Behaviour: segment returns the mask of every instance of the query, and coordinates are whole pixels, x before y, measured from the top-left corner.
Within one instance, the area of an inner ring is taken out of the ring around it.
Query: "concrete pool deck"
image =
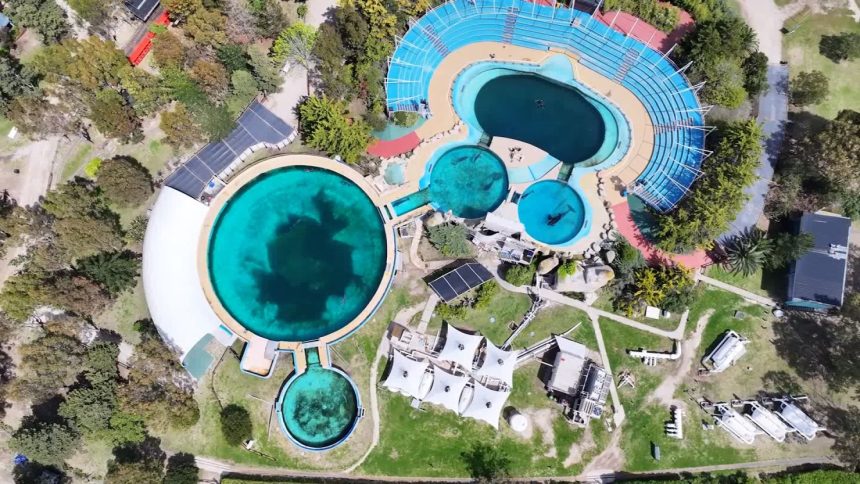
[[[654,132],[649,115],[643,103],[626,87],[582,65],[577,56],[563,49],[538,50],[495,42],[477,42],[457,49],[443,59],[430,79],[427,101],[433,115],[414,132],[422,141],[407,159],[404,183],[379,194],[388,203],[418,191],[421,178],[425,175],[427,165],[438,149],[455,141],[461,141],[469,137],[468,127],[456,112],[452,91],[459,75],[470,66],[482,62],[519,63],[535,66],[561,54],[570,62],[576,79],[620,109],[627,119],[630,129],[630,149],[612,166],[598,171],[583,174],[573,181],[592,211],[591,225],[587,233],[572,244],[560,249],[576,253],[584,251],[600,239],[599,235],[610,222],[608,207],[627,201],[622,191],[634,182],[645,169],[654,149]],[[607,183],[602,195],[598,193],[598,177]],[[410,218],[420,212],[416,211],[402,215],[400,219]],[[559,170],[554,169],[540,179],[557,174]],[[508,157],[502,157],[508,167]]]
[[[305,348],[318,346],[320,355],[325,355],[328,361],[326,346],[345,337],[358,328],[371,316],[382,301],[394,276],[395,260],[395,248],[393,226],[389,217],[385,216],[385,203],[377,191],[356,171],[344,164],[319,156],[301,154],[297,155],[280,155],[260,161],[247,167],[233,176],[222,190],[211,201],[199,235],[197,257],[197,271],[205,298],[217,316],[229,330],[249,344],[246,353],[249,357],[247,364],[248,371],[264,377],[270,372],[271,364],[264,373],[259,373],[272,359],[266,357],[264,349],[268,340],[257,335],[247,329],[228,312],[216,294],[210,278],[208,264],[208,251],[211,231],[218,215],[227,201],[243,187],[262,174],[276,169],[293,166],[308,166],[328,170],[340,175],[356,184],[370,199],[380,212],[386,244],[385,268],[377,289],[362,311],[351,320],[338,329],[312,342],[296,341],[277,341],[277,350],[294,352],[298,372],[302,372],[305,364]]]

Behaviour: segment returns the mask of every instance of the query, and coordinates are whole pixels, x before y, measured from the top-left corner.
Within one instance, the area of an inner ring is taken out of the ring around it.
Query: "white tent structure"
[[[446,333],[444,345],[438,356],[439,359],[449,361],[457,364],[469,371],[472,370],[476,351],[484,338],[478,334],[468,334],[446,323]]]
[[[476,419],[488,423],[498,430],[498,424],[504,404],[510,395],[510,391],[501,391],[493,390],[479,384],[475,384],[473,395],[471,400],[462,413],[462,416]]]
[[[519,352],[518,350],[508,351],[501,349],[487,339],[483,363],[476,373],[479,377],[484,376],[504,382],[507,386],[512,386],[513,374]]]
[[[170,187],[163,187],[154,205],[148,223],[143,245],[142,278],[146,302],[153,321],[164,338],[181,353],[182,360],[193,347],[207,335],[211,334],[221,343],[228,347],[235,340],[235,336],[222,323],[211,307],[203,292],[197,267],[199,244],[204,221],[208,210],[207,206]]]
[[[434,376],[432,386],[422,401],[439,405],[455,412],[459,412],[459,402],[464,389],[470,379],[467,375],[456,375],[448,372],[438,367],[434,367]]]
[[[434,375],[426,371],[430,366],[429,362],[423,359],[419,360],[414,360],[402,354],[400,351],[394,350],[392,358],[392,365],[391,370],[383,385],[391,391],[398,392],[407,396],[420,399],[426,394]]]

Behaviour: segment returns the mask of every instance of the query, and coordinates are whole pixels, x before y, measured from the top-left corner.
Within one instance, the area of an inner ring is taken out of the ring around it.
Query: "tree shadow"
[[[150,436],[148,436],[145,440],[139,443],[127,443],[114,448],[113,451],[114,458],[117,463],[143,463],[148,466],[162,468],[167,455],[160,447],[160,439]]]
[[[823,423],[827,428],[827,433],[833,436],[835,440],[832,450],[843,464],[849,465],[855,470],[860,469],[860,408],[853,406],[842,408],[834,406],[819,407],[823,417]]]
[[[798,380],[785,371],[769,371],[762,376],[762,382],[764,389],[759,392],[760,396],[774,396],[797,395],[801,394],[803,390]]]
[[[511,461],[499,448],[488,443],[480,442],[476,442],[467,450],[462,452],[460,456],[470,473],[470,475],[477,483],[497,483],[504,482],[510,474]]]
[[[817,314],[792,311],[782,320],[773,324],[775,336],[773,343],[779,356],[788,363],[802,379],[820,378],[827,383],[830,388],[837,391],[860,381],[860,355],[856,350],[860,343],[860,330],[855,322],[832,316],[826,317]]]

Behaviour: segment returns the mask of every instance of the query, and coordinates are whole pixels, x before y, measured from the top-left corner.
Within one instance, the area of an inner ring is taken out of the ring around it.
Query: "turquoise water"
[[[488,81],[481,87],[474,99],[474,109],[477,121],[481,128],[491,136],[499,136],[521,140],[544,150],[554,157],[568,164],[574,164],[588,160],[598,152],[603,144],[606,133],[606,126],[600,112],[576,89],[537,75],[529,74],[512,74],[499,76]]]
[[[429,198],[440,212],[452,211],[454,215],[469,219],[482,217],[499,206],[504,200],[508,191],[508,181],[507,172],[501,159],[489,150],[478,146],[459,146],[451,149],[440,156],[431,169],[429,187]]]
[[[243,187],[225,204],[218,216],[210,235],[208,259],[210,277],[219,300],[234,318],[253,333],[277,341],[304,341],[313,340],[339,329],[363,310],[377,290],[384,272],[386,257],[386,239],[380,214],[372,202],[360,188],[346,178],[327,170],[307,167],[286,167],[265,173]]]
[[[565,243],[573,239],[582,228],[585,220],[585,209],[582,199],[569,185],[553,180],[547,180],[532,184],[524,191],[518,203],[518,215],[529,236],[541,242],[552,245]]]
[[[353,428],[358,417],[358,397],[351,381],[339,371],[323,368],[317,363],[310,362],[305,372],[289,382],[283,392],[280,404],[281,417],[285,428],[292,438],[302,445],[314,449],[323,449],[331,447],[346,439]]]
[[[424,189],[392,202],[392,206],[394,209],[396,217],[408,213],[429,203],[430,201],[429,189]]]

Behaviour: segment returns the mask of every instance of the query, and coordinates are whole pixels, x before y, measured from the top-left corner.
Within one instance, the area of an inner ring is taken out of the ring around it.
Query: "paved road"
[[[787,85],[788,81],[788,66],[780,65],[782,57],[782,34],[780,30],[788,12],[779,9],[773,0],[741,0],[741,6],[743,15],[758,37],[760,51],[766,54],[769,60],[767,73],[768,89],[758,97],[759,109],[757,121],[762,124],[764,133],[763,150],[757,172],[758,180],[745,191],[751,197],[731,225],[730,229],[718,238],[723,240],[741,232],[747,228],[756,225],[763,212],[766,197],[783,140],[788,111]]]

